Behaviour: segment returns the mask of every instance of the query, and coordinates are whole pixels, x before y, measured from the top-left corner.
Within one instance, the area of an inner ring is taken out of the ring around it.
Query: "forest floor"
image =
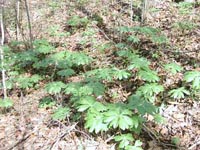
[[[95,135],[91,134],[77,123],[67,120],[63,122],[50,119],[54,108],[39,108],[40,100],[49,94],[43,88],[43,82],[38,90],[29,90],[25,95],[21,92],[17,91],[13,91],[9,94],[14,101],[14,107],[0,115],[0,150],[59,150],[112,150],[116,149],[116,145],[112,141],[112,136],[109,137],[103,134]],[[83,17],[88,15],[83,8],[79,9],[73,2],[62,2],[57,6],[42,0],[38,1],[35,0],[30,2],[30,7],[33,30],[33,34],[35,38],[45,38],[55,46],[58,51],[67,49],[71,51],[84,51],[91,56],[96,57],[100,66],[108,65],[113,59],[111,55],[115,48],[107,49],[106,53],[102,53],[96,49],[91,41],[95,38],[97,43],[100,45],[110,42],[118,36],[112,29],[116,22],[121,25],[131,26],[138,25],[138,22],[131,22],[126,11],[129,9],[125,6],[122,6],[120,2],[106,4],[105,0],[98,3],[100,7],[93,3],[86,4],[86,10],[95,14],[102,14],[106,11],[109,12],[108,15],[102,16],[104,22],[98,26],[94,25],[95,34],[84,41],[84,46],[80,44],[82,39],[82,33],[85,31],[81,29],[67,37],[62,35],[70,30],[66,23],[70,16],[77,15]],[[153,67],[159,66],[162,62],[167,63],[175,61],[181,64],[186,70],[190,70],[194,68],[191,64],[195,64],[198,66],[194,69],[200,70],[200,18],[198,14],[200,14],[200,9],[199,5],[192,9],[190,13],[180,14],[178,8],[177,3],[172,3],[169,1],[158,1],[155,10],[150,13],[146,24],[159,29],[169,38],[171,44],[166,47],[159,47],[159,49],[150,43],[144,41],[140,47],[142,51],[141,54],[152,62]],[[144,150],[169,150],[173,149],[188,150],[196,150],[200,149],[200,99],[195,100],[188,97],[180,100],[175,100],[165,99],[165,106],[160,109],[162,114],[167,121],[163,124],[155,124],[149,116],[144,129],[139,137],[143,143]],[[190,30],[180,29],[174,28],[175,23],[182,22],[191,22],[195,22],[199,26]],[[165,84],[166,88],[170,84],[177,83],[184,77],[181,73],[174,76],[169,74],[165,74],[167,78]],[[159,53],[159,60],[152,57],[153,53]],[[75,81],[79,78],[75,76],[70,79]],[[172,144],[176,141],[177,147]],[[160,74],[164,71],[159,70]]]

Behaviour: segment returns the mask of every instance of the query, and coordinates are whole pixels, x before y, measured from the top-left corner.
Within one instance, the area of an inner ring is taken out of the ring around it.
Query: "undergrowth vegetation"
[[[45,84],[44,88],[50,95],[44,98],[40,101],[39,107],[44,108],[56,108],[52,117],[53,120],[67,120],[79,122],[84,122],[84,127],[90,132],[99,133],[114,134],[113,140],[117,142],[120,149],[133,150],[138,150],[142,149],[142,142],[134,137],[135,134],[140,134],[143,127],[143,123],[147,120],[147,116],[153,116],[155,122],[160,123],[166,122],[159,112],[159,106],[164,103],[165,99],[169,99],[173,101],[179,100],[191,96],[194,100],[200,96],[199,92],[200,88],[200,71],[196,70],[191,70],[187,71],[184,67],[175,62],[167,64],[160,64],[160,67],[165,71],[164,75],[176,75],[180,73],[184,74],[178,85],[164,85],[168,77],[162,75],[157,68],[152,66],[152,58],[147,58],[142,55],[140,45],[145,41],[157,46],[158,51],[170,43],[168,39],[160,29],[147,26],[134,26],[136,27],[121,26],[116,29],[123,37],[119,43],[109,43],[106,45],[96,45],[98,40],[95,39],[96,29],[91,26],[93,22],[86,17],[81,17],[76,15],[71,17],[66,23],[67,33],[58,32],[59,26],[52,26],[49,32],[51,36],[69,36],[74,34],[78,31],[82,30],[82,38],[79,43],[84,49],[89,41],[96,51],[105,54],[107,49],[114,47],[112,62],[102,66],[98,66],[98,58],[86,51],[71,51],[67,49],[61,51],[45,39],[37,39],[33,41],[33,49],[24,49],[24,42],[12,41],[9,45],[4,47],[5,59],[5,68],[7,72],[8,79],[6,81],[7,88],[11,91],[18,89],[25,94],[29,93],[29,90],[39,88]],[[177,22],[173,27],[182,30],[191,30],[196,27],[192,23],[184,22]],[[122,87],[122,91],[127,93],[123,96],[113,101],[118,95],[118,91],[108,91],[115,87]],[[12,107],[13,103],[9,98],[4,101],[0,100],[0,107]],[[187,5],[180,5],[180,13],[186,13]],[[159,53],[155,58],[159,57]],[[79,79],[72,79],[76,77]]]

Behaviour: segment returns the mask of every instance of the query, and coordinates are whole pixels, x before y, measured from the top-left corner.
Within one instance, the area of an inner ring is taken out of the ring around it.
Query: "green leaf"
[[[94,78],[105,80],[112,81],[114,77],[114,73],[113,68],[99,68],[101,69],[97,69],[90,71],[89,70],[86,74],[87,77],[96,77]]]
[[[120,80],[129,78],[131,74],[125,70],[120,70],[116,68],[115,67],[115,71],[114,76],[115,78]]]
[[[11,80],[7,80],[6,83],[6,88],[8,89],[12,89],[14,87],[14,83],[12,79]],[[0,84],[0,88],[2,88],[2,84]]]
[[[131,32],[131,28],[130,28],[126,26],[122,26],[118,28],[118,32],[119,30],[122,34],[123,33]]]
[[[134,146],[135,146],[137,147],[142,146],[142,142],[140,140],[136,140]]]
[[[155,106],[143,98],[139,95],[131,95],[128,99],[128,108],[132,110],[133,110],[137,109],[139,113],[139,114],[144,115],[147,113],[148,114],[154,115],[157,111],[157,110],[156,106]]]
[[[173,137],[171,140],[171,142],[172,144],[179,145],[179,144],[181,140],[179,137]]]
[[[131,117],[129,116],[123,115],[119,118],[118,122],[119,120],[119,128],[123,130],[130,128],[132,125],[133,127],[133,121]]]
[[[24,77],[23,79],[23,77],[19,77],[17,80],[17,84],[20,88],[24,89],[29,88],[33,86],[33,85],[32,81],[31,83],[28,77]]]
[[[125,70],[121,70],[117,68],[99,68],[101,69],[97,69],[87,72],[86,75],[88,77],[94,77],[98,79],[106,80],[111,81],[114,79],[112,78],[120,79],[118,80],[127,79],[130,75],[130,73]]]
[[[121,50],[117,52],[118,56],[123,57],[127,57],[128,58],[133,55],[135,56],[136,55],[129,50]]]
[[[104,94],[105,90],[105,88],[104,84],[101,83],[97,81],[93,81],[89,79],[88,81],[90,82],[85,85],[93,89],[93,94],[94,92],[95,96],[99,96]]]
[[[67,24],[73,27],[86,26],[89,21],[87,18],[88,17],[83,17],[82,19],[81,17],[74,15],[76,16],[71,17],[67,22]]]
[[[191,11],[193,7],[193,3],[189,2],[180,2],[178,3],[179,13],[183,15],[184,15],[192,13]]]
[[[114,137],[114,139],[116,142],[120,142],[119,147],[120,148],[124,148],[129,145],[129,143],[133,141],[135,139],[131,136],[133,135],[129,133],[127,134],[122,134]]]
[[[131,119],[132,112],[128,109],[122,106],[124,105],[120,104],[116,104],[114,105],[110,105],[110,109],[106,112],[104,114],[105,116],[104,121],[110,125],[108,126],[114,127],[112,128],[116,128],[118,127],[123,130],[127,129],[133,126],[134,125],[133,122],[132,117]]]
[[[180,99],[185,97],[185,95],[190,95],[190,92],[188,91],[183,87],[180,88],[171,90],[170,92],[169,90],[169,94],[170,94],[172,98],[176,99]]]
[[[4,99],[0,99],[0,107],[7,108],[9,108],[13,106],[13,104],[14,104],[12,100],[8,98]]]
[[[166,123],[166,119],[159,114],[155,114],[154,117],[155,122],[161,124]]]
[[[184,80],[187,82],[192,82],[194,79],[199,77],[200,76],[200,72],[198,71],[188,71],[190,72],[186,72],[184,75]]]
[[[163,44],[168,42],[168,40],[166,36],[162,35],[157,35],[155,36],[151,36],[151,38],[152,42],[153,42],[157,44]]]
[[[82,112],[88,109],[93,107],[96,101],[94,97],[90,96],[84,96],[86,97],[82,97],[78,103],[78,107],[77,105],[78,111]]]
[[[192,22],[184,21],[180,21],[182,22],[177,22],[173,24],[173,27],[179,30],[184,31],[185,30],[190,31],[197,27],[197,24],[196,24]]]
[[[92,60],[92,58],[91,58],[84,53],[77,53],[79,52],[75,53],[76,52],[72,53],[70,59],[72,63],[79,66],[82,65],[88,65]]]
[[[47,54],[51,52],[54,48],[54,47],[49,44],[47,40],[43,39],[38,39],[40,40],[35,40],[33,43],[35,47],[34,50],[38,53]]]
[[[17,54],[17,56],[16,56],[18,61],[22,62],[23,64],[27,64],[27,61],[31,62],[35,62],[38,61],[37,54],[32,50],[27,50],[29,51],[25,51]]]
[[[50,55],[50,58],[53,60],[57,61],[69,59],[71,57],[71,53],[66,50],[67,51],[63,51],[57,52],[55,53]]]
[[[152,70],[148,69],[144,70],[139,70],[138,75],[139,77],[145,81],[151,82],[155,82],[159,81],[159,78],[156,72]]]
[[[146,84],[142,86],[137,89],[136,94],[140,94],[150,101],[150,102],[154,102],[155,95],[159,94],[159,93],[164,91],[164,87],[161,85],[156,84],[158,83],[149,83],[151,84]]]
[[[133,124],[135,128],[138,128],[139,124],[139,117],[137,116],[133,116],[132,119]]]
[[[127,150],[143,150],[142,147],[138,147],[129,145],[124,149]]]
[[[66,89],[64,90],[65,94],[72,94],[78,96],[78,92],[81,87],[83,86],[82,83],[76,82],[78,83],[69,83],[66,85]]]
[[[51,94],[56,94],[60,93],[62,89],[66,87],[66,86],[63,82],[59,81],[57,82],[52,82],[48,83],[45,87],[46,91]]]
[[[54,60],[52,60],[52,59],[48,57],[41,60],[42,61],[37,61],[33,64],[33,68],[39,69],[42,68],[47,68],[47,67],[52,65],[55,64]]]
[[[68,77],[74,75],[75,73],[76,72],[72,69],[63,69],[65,70],[61,70],[57,72],[57,74],[64,77]]]
[[[142,146],[142,142],[140,140],[136,140],[134,146],[129,145],[125,147],[127,148],[124,149],[129,150],[143,150],[141,146]]]
[[[38,83],[41,79],[42,81],[42,77],[40,75],[34,74],[36,75],[32,75],[30,78],[30,82],[34,83]]]
[[[130,35],[132,36],[129,36],[127,40],[134,43],[139,43],[140,41],[140,39],[136,36]]]
[[[41,45],[35,49],[38,53],[47,54],[51,52],[51,51],[55,48],[49,45]]]
[[[147,59],[142,57],[141,59],[138,55],[130,55],[129,58],[130,63],[131,63],[128,67],[129,70],[136,69],[134,68],[139,69],[144,69],[148,68],[148,67],[150,63]]]
[[[133,28],[135,31],[142,33],[146,35],[153,36],[157,34],[159,30],[156,28],[146,26],[142,27],[141,26],[137,26]]]
[[[24,76],[26,75],[23,75],[19,76],[17,79],[16,77],[16,81],[18,86],[19,87],[23,89],[29,88],[35,86],[33,85],[37,83],[41,80],[42,80],[41,76],[37,75],[33,75],[30,77]]]
[[[42,99],[41,100],[39,103],[39,108],[46,108],[51,107],[56,105],[56,101],[49,97],[46,97]]]
[[[66,107],[60,107],[62,108],[57,108],[59,109],[55,110],[52,116],[53,119],[56,120],[63,120],[68,116],[70,115],[70,108]]]
[[[94,107],[89,108],[92,109],[93,109],[100,112],[102,111],[102,112],[107,110],[108,108],[106,106],[99,102],[95,102],[93,106]]]
[[[80,87],[79,91],[78,89],[79,96],[92,95],[93,91],[94,90],[90,87],[86,85],[82,87]]]
[[[90,132],[96,131],[94,132],[97,133],[101,131],[107,131],[108,129],[108,124],[103,121],[104,117],[103,113],[97,111],[91,110],[93,111],[88,111],[88,112],[85,119],[86,121],[85,127],[89,129],[89,133]]]
[[[164,67],[165,69],[173,74],[175,74],[182,71],[183,69],[181,66],[175,63],[168,63],[170,64],[166,64]]]
[[[200,71],[188,71],[190,72],[186,72],[184,75],[184,80],[187,82],[192,82],[192,88],[196,89],[200,89]]]

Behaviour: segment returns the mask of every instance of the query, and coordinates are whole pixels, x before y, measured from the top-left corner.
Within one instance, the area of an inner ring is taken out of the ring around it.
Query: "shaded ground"
[[[104,141],[100,139],[96,141],[89,135],[81,129],[80,131],[76,123],[72,124],[70,122],[66,122],[52,121],[51,116],[53,110],[47,110],[42,108],[38,108],[39,100],[47,95],[45,91],[40,89],[36,91],[25,97],[18,98],[18,97],[13,98],[15,102],[14,108],[11,113],[8,113],[1,115],[0,124],[0,138],[1,142],[0,147],[1,150],[24,150],[22,149],[31,150],[45,150],[50,149],[54,150],[61,149],[66,149],[74,150],[81,149],[84,147],[89,150],[99,149],[112,149],[106,145]]]
[[[82,128],[77,125],[77,123],[52,121],[51,117],[52,109],[48,109],[38,108],[39,100],[48,94],[42,88],[36,91],[30,91],[30,94],[24,95],[17,93],[12,95],[13,100],[15,101],[14,108],[7,113],[0,115],[0,150],[19,149],[45,150],[50,149],[54,150],[63,149],[75,150],[80,149],[93,150],[110,150],[115,149],[115,145],[110,142],[111,138],[100,136],[95,138]],[[115,24],[128,25],[132,24],[126,14],[126,6],[121,7],[120,3],[111,3],[105,5],[104,1],[99,2],[98,6],[105,6],[101,8],[97,8],[97,4],[89,3],[87,6],[87,11],[95,13],[102,13],[103,10],[110,12],[103,17],[103,21],[106,26],[102,25],[93,25],[92,27],[97,32],[91,36],[97,40],[91,44],[91,38],[87,38],[85,46],[80,45],[82,38],[81,33],[83,32],[81,29],[72,35],[67,37],[63,36],[52,36],[52,27],[58,25],[57,33],[66,32],[66,23],[70,15],[75,15],[85,16],[84,10],[75,7],[73,2],[63,3],[57,7],[49,7],[50,5],[45,2],[32,1],[30,5],[33,23],[33,33],[35,37],[42,38],[46,38],[56,46],[58,51],[68,49],[71,51],[85,51],[92,56],[96,57],[100,61],[95,65],[104,66],[108,65],[113,60],[110,56],[112,53],[112,49],[108,49],[104,54],[98,51],[93,46],[98,43],[99,45],[107,43],[115,39],[116,33],[111,29]],[[165,98],[165,103],[161,110],[162,115],[166,118],[166,123],[162,125],[153,124],[151,116],[147,119],[149,120],[145,125],[144,130],[141,135],[145,149],[151,150],[176,149],[171,143],[171,139],[179,139],[178,145],[177,149],[190,150],[196,150],[200,149],[200,106],[199,102],[188,98],[181,101],[176,101]],[[200,17],[199,19],[200,10],[199,6],[192,10],[192,14],[179,14],[176,6],[167,1],[159,2],[156,6],[160,11],[151,13],[149,17],[148,24],[154,27],[159,27],[167,36],[171,42],[169,46],[159,50],[161,57],[153,63],[169,62],[174,61],[181,63],[187,70],[194,69],[189,64],[196,63],[199,68],[200,56],[199,50],[200,48],[200,31],[198,27],[189,31],[180,31],[180,29],[173,28],[173,25],[179,21],[187,21],[189,20],[198,24],[200,23]],[[166,89],[170,84],[176,84],[182,78],[181,74],[173,76],[167,75],[165,85]],[[151,45],[142,45],[144,55],[148,56],[147,58],[151,59],[152,52],[159,51]],[[137,25],[138,22],[134,22],[133,25]],[[115,35],[112,37],[108,35]]]

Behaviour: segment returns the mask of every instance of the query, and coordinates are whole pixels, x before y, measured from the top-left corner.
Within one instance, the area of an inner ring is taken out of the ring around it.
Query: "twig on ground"
[[[143,128],[152,139],[153,141],[159,145],[166,147],[170,147],[168,146],[173,147],[178,147],[176,145],[165,143],[160,141],[159,137],[152,131],[144,124],[143,123]]]
[[[200,138],[199,141],[198,141],[188,148],[188,150],[191,150],[195,147],[199,145],[200,145]]]
[[[107,143],[112,140],[113,140],[114,136],[115,135],[112,136],[105,140],[105,143]]]
[[[54,147],[61,139],[65,137],[65,135],[69,134],[69,133],[75,129],[76,124],[73,125],[69,128],[71,129],[69,129],[57,138],[51,145],[50,150],[54,148]]]
[[[88,134],[75,128],[75,130],[73,131],[78,132],[84,135],[90,139],[91,140],[93,140]]]

